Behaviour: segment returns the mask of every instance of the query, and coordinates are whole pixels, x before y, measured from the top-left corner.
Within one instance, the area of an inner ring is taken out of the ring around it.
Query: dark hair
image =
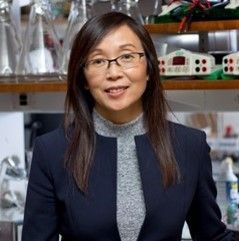
[[[126,24],[137,36],[140,40],[146,55],[147,63],[147,70],[149,78],[146,89],[143,95],[143,109],[146,123],[148,130],[148,135],[159,161],[159,164],[162,175],[164,186],[167,187],[179,180],[180,176],[178,165],[175,159],[171,142],[169,126],[166,118],[167,112],[167,105],[161,83],[160,83],[157,55],[153,43],[149,34],[144,27],[127,15],[117,12],[111,12],[90,19],[81,29],[75,38],[71,52],[68,69],[67,86],[67,91],[65,103],[65,129],[69,144],[66,154],[65,161],[66,166],[73,176],[77,185],[83,192],[87,191],[89,175],[93,159],[96,139],[92,117],[92,112],[94,105],[94,100],[90,93],[85,87],[86,81],[83,67],[91,50],[112,30]]]

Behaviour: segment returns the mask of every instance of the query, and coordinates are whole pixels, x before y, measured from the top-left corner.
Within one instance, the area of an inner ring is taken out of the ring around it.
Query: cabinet
[[[163,82],[164,89],[166,90],[166,95],[170,105],[174,111],[235,111],[239,110],[239,79],[234,80],[217,80],[213,81],[197,80],[168,80]],[[16,83],[0,83],[0,111],[13,111],[36,112],[63,112],[64,100],[66,88],[66,83],[57,79],[51,79],[51,81],[38,82],[32,81]],[[235,29],[239,29],[239,20],[227,20],[225,21],[192,22],[188,31],[191,32],[199,32],[218,31]],[[153,24],[145,25],[146,29],[152,34],[161,34],[163,33],[178,34],[178,23],[165,23],[163,24]]]
[[[200,32],[219,31],[226,30],[239,29],[239,20],[220,20],[215,21],[199,21],[193,22],[191,23],[187,32]],[[178,31],[179,23],[164,23],[160,24],[148,24],[146,25],[146,29],[151,33],[178,33]]]
[[[164,89],[166,90],[166,95],[173,110],[176,111],[235,111],[239,110],[239,80],[220,80],[216,81],[194,80],[168,80],[163,82]],[[66,83],[57,80],[49,82],[35,82],[13,83],[0,83],[0,111],[13,111],[36,112],[62,112],[63,110],[66,87]]]

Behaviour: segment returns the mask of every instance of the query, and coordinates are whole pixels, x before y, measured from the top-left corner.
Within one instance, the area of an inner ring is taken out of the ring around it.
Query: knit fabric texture
[[[145,205],[140,174],[138,162],[136,153],[136,149],[134,137],[146,133],[146,130],[144,126],[144,117],[142,113],[135,119],[127,123],[121,124],[115,124],[104,118],[95,110],[93,112],[93,118],[95,130],[99,135],[117,138],[117,209],[117,223],[121,241],[136,241],[145,218]]]

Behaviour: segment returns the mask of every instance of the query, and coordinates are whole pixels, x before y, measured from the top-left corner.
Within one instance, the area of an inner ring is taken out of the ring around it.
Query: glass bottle
[[[22,79],[27,79],[36,76],[40,80],[49,80],[49,77],[58,75],[60,70],[60,64],[62,56],[62,49],[59,41],[53,24],[53,20],[51,12],[51,6],[48,0],[33,0],[31,7],[28,24],[26,31],[26,38],[23,45],[23,48],[17,70],[18,75],[25,77]]]
[[[71,6],[70,13],[68,19],[68,23],[63,43],[63,54],[61,68],[61,72],[63,75],[67,74],[67,71],[70,53],[75,36],[80,29],[87,20],[87,13],[86,0],[73,0]]]
[[[16,26],[11,16],[11,1],[9,0],[0,0],[0,81],[4,81],[9,80],[11,79],[5,77],[11,77],[15,75],[16,68],[20,53],[21,49],[21,44],[20,35],[17,30]]]
[[[119,9],[117,10],[128,15],[135,19],[138,23],[144,24],[144,20],[140,9],[138,5],[138,0],[120,0],[119,5]]]

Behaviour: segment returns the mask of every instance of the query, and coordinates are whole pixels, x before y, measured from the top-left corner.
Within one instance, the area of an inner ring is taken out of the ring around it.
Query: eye
[[[120,57],[121,61],[128,62],[132,61],[135,57],[135,55],[131,53],[127,53],[129,54],[124,54],[121,56]]]
[[[97,67],[103,66],[107,61],[104,59],[97,58],[99,59],[94,59],[88,62],[90,63],[87,64]]]

